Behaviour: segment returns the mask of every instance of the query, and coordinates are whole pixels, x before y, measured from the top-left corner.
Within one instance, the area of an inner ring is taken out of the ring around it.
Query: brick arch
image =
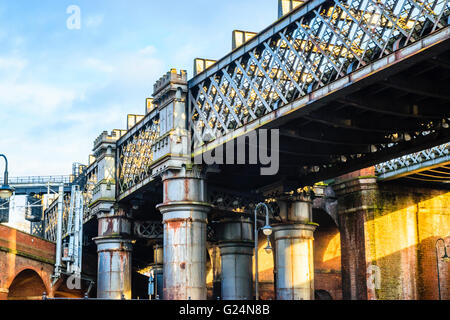
[[[48,292],[49,291],[44,280],[37,270],[33,268],[26,267],[21,269],[10,282],[8,286],[8,300],[37,300],[42,299],[42,295],[44,291]]]
[[[48,296],[52,297],[54,292],[57,287],[58,283],[52,286],[51,281],[51,276],[53,272],[55,260],[55,244],[50,242],[4,225],[0,225],[0,300],[7,299],[9,292],[9,288],[18,274],[27,269],[31,269],[39,275],[43,282]],[[42,296],[42,292],[39,294]]]
[[[0,256],[0,260],[2,258],[6,260],[10,265],[13,260],[13,268],[6,271],[9,271],[5,274],[6,278],[3,281],[4,285],[9,288],[16,277],[23,271],[28,269],[33,271],[39,275],[44,284],[46,291],[47,295],[52,296],[55,288],[51,285],[51,276],[53,272],[54,266],[51,264],[33,260],[28,258],[8,253],[6,259]],[[10,258],[13,256],[13,259]]]

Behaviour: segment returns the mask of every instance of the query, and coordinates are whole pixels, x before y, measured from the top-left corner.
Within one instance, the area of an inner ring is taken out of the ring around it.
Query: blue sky
[[[185,69],[191,78],[193,61],[196,57],[219,59],[231,50],[231,30],[260,31],[277,19],[277,0],[174,0],[170,1],[142,0],[92,0],[88,1],[42,0],[0,0],[0,153],[7,154],[10,164],[10,176],[69,174],[73,162],[86,163],[94,140],[102,131],[125,128],[127,114],[143,114],[146,98],[151,96],[154,82],[170,68]],[[69,30],[65,24],[70,15],[66,11],[70,5],[77,5],[81,11],[81,29]]]

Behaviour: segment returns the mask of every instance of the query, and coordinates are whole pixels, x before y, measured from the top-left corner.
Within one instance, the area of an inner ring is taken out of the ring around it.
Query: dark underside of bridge
[[[270,185],[279,183],[289,187],[298,187],[329,179],[410,153],[449,141],[450,133],[448,126],[450,114],[450,39],[446,40],[438,44],[383,70],[372,73],[362,80],[356,82],[313,102],[291,114],[276,119],[262,128],[280,129],[280,166],[278,174],[273,176],[264,176],[260,174],[260,167],[256,165],[220,165],[220,172],[208,174],[208,183],[218,186],[246,192]]]

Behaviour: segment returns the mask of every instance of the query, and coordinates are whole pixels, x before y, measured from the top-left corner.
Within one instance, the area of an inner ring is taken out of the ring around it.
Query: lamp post
[[[0,199],[8,199],[12,196],[14,189],[8,185],[8,162],[6,156],[2,154],[0,154],[0,157],[3,157],[5,161],[4,181],[3,182],[2,186],[0,186]]]
[[[440,257],[445,262],[449,261],[449,256],[447,255],[446,244],[444,239],[440,238],[436,241],[435,245],[436,255],[437,277],[438,284],[439,300],[441,300],[441,296],[440,279],[439,261],[438,252],[438,242],[441,240],[444,246],[444,256]]]
[[[270,252],[272,249],[270,245],[269,238],[269,237],[272,233],[272,228],[269,223],[269,209],[266,203],[258,203],[255,208],[255,212],[254,210],[255,216],[254,227],[255,235],[254,233],[255,249],[254,247],[255,255],[255,294],[256,300],[259,300],[259,294],[258,271],[258,236],[257,215],[258,209],[263,206],[265,208],[266,218],[266,222],[265,226],[260,229],[264,232],[263,233],[267,236],[268,244],[266,248],[265,247],[266,252]]]

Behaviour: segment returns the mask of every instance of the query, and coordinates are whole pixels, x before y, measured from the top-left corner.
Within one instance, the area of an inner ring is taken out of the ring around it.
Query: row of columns
[[[183,171],[168,171],[163,177],[164,194],[163,203],[157,206],[163,216],[164,231],[163,286],[164,300],[207,300],[206,279],[207,215],[211,208],[206,199],[205,181],[199,171]],[[274,241],[276,296],[278,300],[310,300],[314,298],[313,233],[316,227],[311,221],[312,215],[312,204],[309,198],[299,198],[286,207],[283,224],[274,225],[273,243]],[[112,299],[131,298],[131,220],[124,211],[112,210],[111,213],[99,215],[99,237],[95,238],[98,248],[98,297]],[[254,246],[253,223],[249,218],[238,217],[222,220],[218,227],[219,244],[221,260],[221,295],[223,300],[249,300],[253,298],[253,262]]]

